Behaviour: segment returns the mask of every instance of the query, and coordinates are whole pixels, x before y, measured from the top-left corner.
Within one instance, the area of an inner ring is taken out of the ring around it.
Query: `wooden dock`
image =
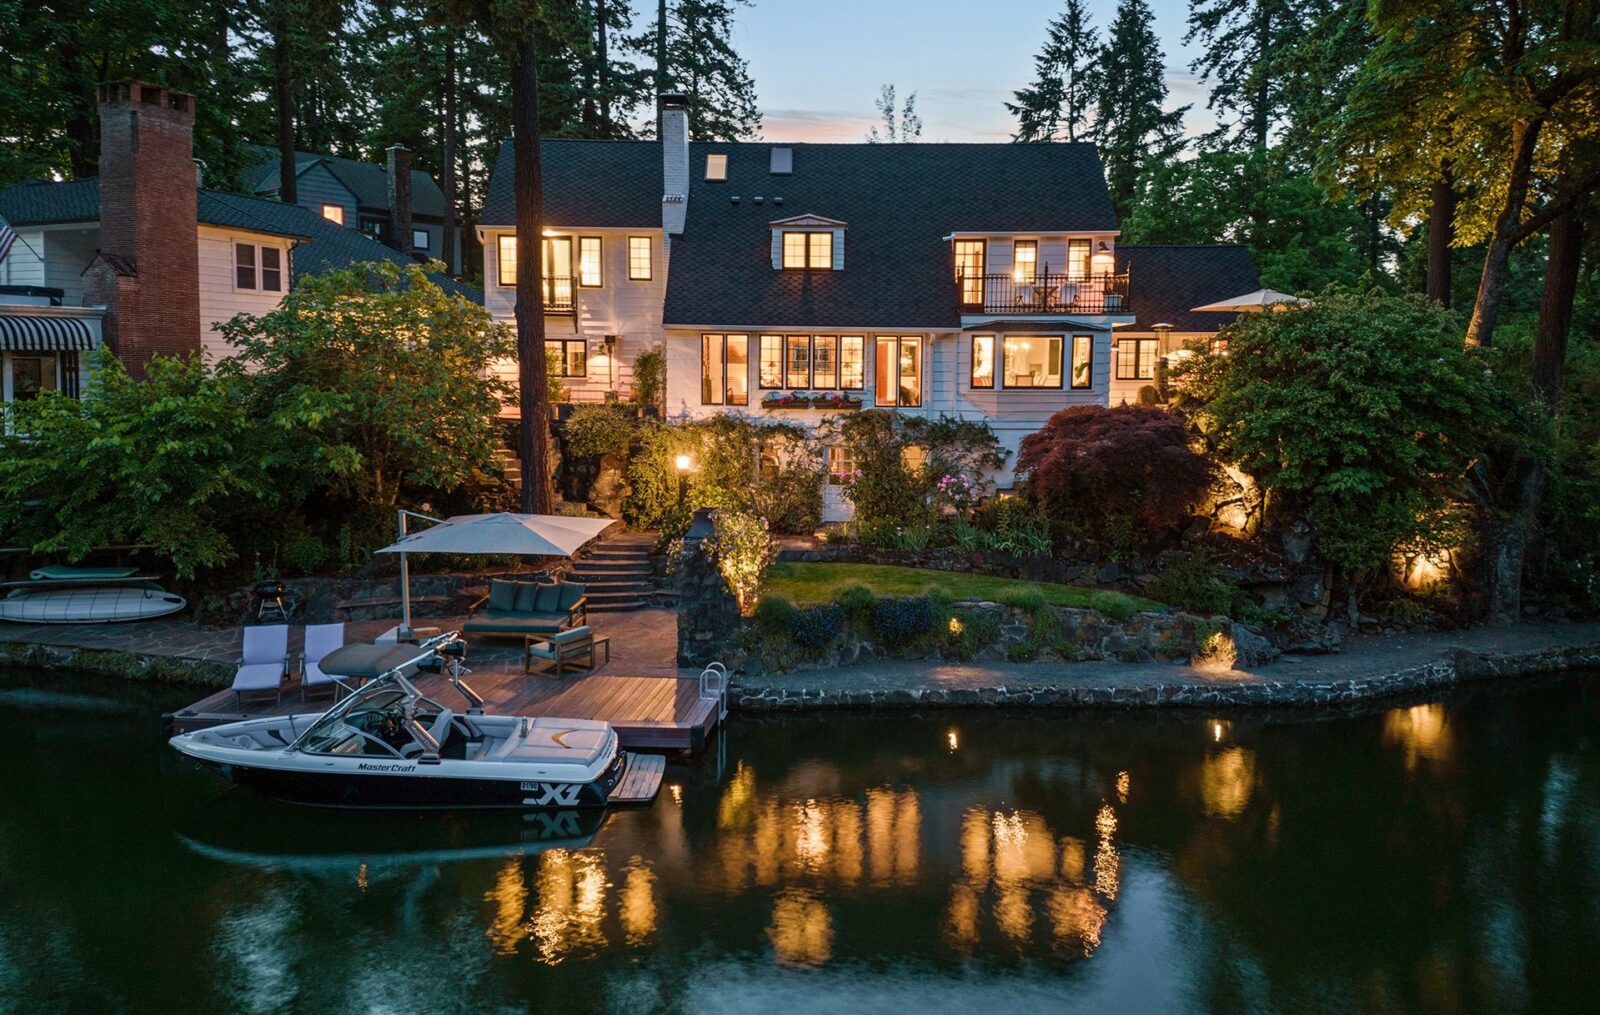
[[[603,720],[614,726],[625,749],[702,751],[719,719],[720,703],[716,697],[702,696],[699,680],[671,676],[633,676],[604,673],[568,674],[559,679],[541,675],[524,675],[516,665],[476,669],[464,681],[484,699],[486,713]],[[287,685],[280,701],[248,700],[241,705],[231,690],[217,691],[168,717],[168,736],[267,715],[318,712],[329,708],[332,700],[327,694],[302,702],[297,680]],[[421,673],[412,680],[425,695],[448,707],[465,709],[463,699],[444,676]]]

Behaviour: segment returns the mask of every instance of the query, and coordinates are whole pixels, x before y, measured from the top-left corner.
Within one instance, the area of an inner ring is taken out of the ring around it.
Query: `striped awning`
[[[89,351],[96,347],[95,333],[88,322],[81,318],[15,314],[0,314],[0,350],[19,352],[46,352]]]

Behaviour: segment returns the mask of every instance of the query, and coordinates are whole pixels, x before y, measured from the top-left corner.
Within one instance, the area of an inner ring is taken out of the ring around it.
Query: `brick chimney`
[[[685,225],[690,181],[689,148],[688,99],[686,95],[675,93],[663,93],[658,98],[659,136],[662,144],[663,172],[662,225],[669,242],[672,235],[682,235]]]
[[[141,378],[150,355],[182,355],[201,350],[198,286],[197,175],[193,155],[194,96],[132,80],[98,85],[98,108],[101,126],[99,251],[85,271],[85,304],[107,306],[102,335],[133,376]]]
[[[393,145],[386,148],[389,207],[389,246],[409,257],[412,252],[412,232],[411,151],[402,145]]]

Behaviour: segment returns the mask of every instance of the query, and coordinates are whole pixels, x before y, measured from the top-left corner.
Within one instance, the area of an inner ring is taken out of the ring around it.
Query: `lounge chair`
[[[288,645],[289,625],[248,626],[243,629],[242,656],[232,686],[237,701],[241,703],[246,695],[259,695],[272,694],[275,701],[281,700],[283,680],[288,670],[289,658]]]
[[[560,678],[564,669],[594,669],[599,663],[596,651],[603,646],[605,650],[605,662],[609,663],[609,637],[595,638],[591,628],[586,625],[553,634],[541,641],[530,635],[525,640],[524,654],[524,673],[542,672],[553,669],[555,677]]]
[[[327,691],[336,694],[340,685],[333,676],[323,672],[321,662],[333,651],[343,647],[345,635],[343,622],[316,625],[308,625],[305,630],[305,642],[301,671],[301,700],[304,701],[307,695]]]
[[[489,594],[483,602],[483,607],[466,620],[462,627],[464,633],[520,637],[534,636],[545,637],[586,623],[586,586],[580,583],[564,582],[518,582],[501,579],[491,579]]]

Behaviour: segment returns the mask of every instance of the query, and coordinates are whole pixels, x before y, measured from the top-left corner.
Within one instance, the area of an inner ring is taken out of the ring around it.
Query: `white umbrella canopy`
[[[402,633],[409,635],[412,626],[407,554],[422,552],[458,554],[526,555],[568,557],[612,524],[614,519],[531,514],[501,513],[454,516],[420,532],[405,534],[405,517],[410,512],[401,511],[399,515],[401,538],[395,543],[376,552],[401,554]]]
[[[1270,289],[1260,289],[1243,296],[1191,308],[1191,312],[1259,312],[1282,305],[1295,305],[1308,302],[1293,295]]]
[[[424,530],[404,536],[397,542],[376,552],[395,553],[429,552],[459,554],[569,556],[614,523],[613,519],[501,512],[497,513],[454,516]]]

